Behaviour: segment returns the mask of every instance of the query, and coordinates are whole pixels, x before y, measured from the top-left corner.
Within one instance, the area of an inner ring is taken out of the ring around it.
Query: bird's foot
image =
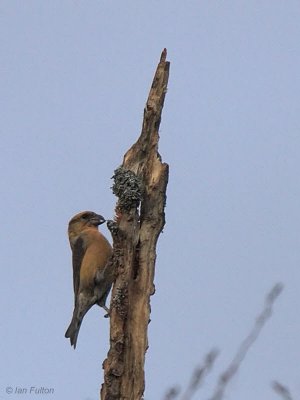
[[[102,306],[107,313],[107,314],[104,315],[104,318],[109,318],[110,316],[110,309],[105,306]]]

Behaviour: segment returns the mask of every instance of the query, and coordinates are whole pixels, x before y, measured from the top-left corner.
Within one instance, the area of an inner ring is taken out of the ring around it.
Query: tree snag
[[[166,61],[167,52],[164,48],[156,71],[145,108],[141,134],[137,141],[127,152],[124,157],[122,166],[117,169],[114,174],[113,192],[118,196],[115,221],[109,221],[108,226],[113,236],[113,256],[110,262],[116,272],[116,279],[112,290],[110,314],[110,347],[107,357],[103,363],[104,373],[104,382],[101,389],[101,400],[140,400],[143,395],[145,386],[144,373],[145,354],[148,347],[147,332],[150,314],[150,296],[154,294],[155,290],[153,281],[154,277],[157,239],[165,223],[164,209],[166,201],[166,189],[168,181],[168,164],[161,162],[161,158],[158,152],[159,128],[168,80],[170,63]]]

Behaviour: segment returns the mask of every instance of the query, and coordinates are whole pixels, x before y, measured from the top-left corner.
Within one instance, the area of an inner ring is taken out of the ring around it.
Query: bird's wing
[[[80,270],[84,254],[85,254],[85,250],[83,238],[79,237],[76,241],[72,247],[72,253],[73,273],[73,283],[74,289],[75,303],[76,305],[76,300],[79,288],[80,280]]]

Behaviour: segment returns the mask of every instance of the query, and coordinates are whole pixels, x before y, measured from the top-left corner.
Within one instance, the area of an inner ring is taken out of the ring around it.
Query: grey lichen
[[[139,206],[142,196],[142,182],[140,178],[133,172],[124,168],[125,167],[120,167],[114,171],[114,177],[113,175],[114,183],[112,189],[113,193],[119,198],[119,206],[121,210],[129,211],[131,209]]]
[[[111,220],[107,220],[107,226],[113,237],[116,237],[117,236],[119,232],[119,228],[117,223],[115,221]]]
[[[128,291],[126,285],[122,287],[117,287],[114,295],[112,299],[112,304],[115,309],[116,307],[116,309],[118,313],[123,319],[126,318],[127,314]]]

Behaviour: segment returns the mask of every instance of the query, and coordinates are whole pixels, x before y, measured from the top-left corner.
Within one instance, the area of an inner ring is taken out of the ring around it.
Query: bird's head
[[[85,211],[77,214],[69,221],[68,230],[69,237],[71,244],[73,244],[84,229],[93,227],[97,229],[98,226],[102,224],[106,221],[103,216],[102,216],[91,211]]]

